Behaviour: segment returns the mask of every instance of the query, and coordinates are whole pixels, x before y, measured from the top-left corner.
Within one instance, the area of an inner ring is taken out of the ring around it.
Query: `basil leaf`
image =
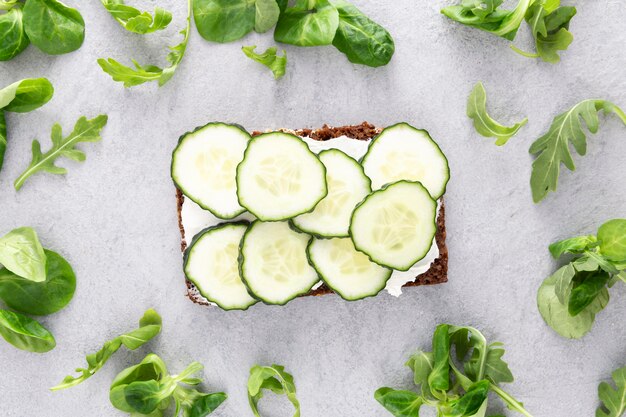
[[[37,78],[35,79],[24,79],[14,83],[0,90],[0,109],[7,111],[21,113],[29,112],[42,106],[48,102],[52,97],[54,92],[54,88],[48,79],[44,78]]]
[[[468,97],[466,113],[468,117],[473,120],[473,124],[476,131],[483,136],[488,137],[493,137],[497,139],[495,144],[499,146],[506,144],[508,140],[518,132],[520,128],[527,123],[527,118],[520,122],[508,127],[497,122],[488,115],[486,108],[486,92],[482,83],[478,81]]]
[[[0,14],[0,61],[6,61],[10,60],[19,54],[28,46],[30,42],[25,32],[23,21],[23,13],[20,7],[11,8],[6,14]]]
[[[626,261],[626,219],[613,219],[603,224],[598,230],[598,237],[600,250],[603,256],[609,260],[615,262],[622,262]]]
[[[570,170],[574,172],[575,166],[569,148],[570,141],[580,156],[586,154],[586,135],[582,127],[581,118],[585,121],[590,132],[597,133],[599,125],[598,112],[603,109],[605,113],[614,112],[626,125],[626,114],[618,107],[607,100],[588,99],[579,103],[567,111],[555,117],[548,131],[531,145],[529,152],[538,155],[532,165],[532,170],[530,182],[534,202],[540,202],[550,190],[556,192],[561,162]]]
[[[72,52],[80,48],[84,40],[85,23],[82,16],[78,10],[69,7],[57,0],[27,0],[24,9],[24,15],[23,19],[27,36],[34,45],[47,54],[56,55]]]
[[[573,339],[577,339],[582,337],[591,330],[596,314],[607,306],[609,299],[609,294],[606,288],[601,290],[591,304],[574,317],[569,314],[567,304],[561,303],[558,298],[555,292],[555,286],[556,280],[554,275],[544,280],[538,291],[537,303],[540,314],[546,323],[559,334],[564,337]]]
[[[255,23],[254,30],[259,33],[263,33],[268,31],[275,26],[279,18],[281,10],[275,0],[256,0],[255,5]]]
[[[449,326],[446,324],[442,324],[437,327],[433,336],[432,347],[433,351],[434,363],[433,369],[428,378],[428,384],[432,390],[447,391],[450,387],[450,378],[449,374],[450,370],[449,360],[450,350],[450,341]]]
[[[74,129],[68,136],[64,138],[62,132],[62,128],[58,123],[53,125],[51,133],[52,147],[45,153],[41,153],[41,146],[38,140],[34,140],[32,144],[32,157],[31,162],[26,170],[18,177],[14,183],[15,189],[19,190],[27,179],[32,175],[43,171],[55,174],[67,174],[67,169],[55,165],[55,161],[60,157],[65,157],[80,162],[84,161],[86,157],[85,153],[75,147],[78,143],[85,142],[95,142],[101,140],[100,132],[106,124],[108,119],[106,115],[100,115],[95,118],[90,120],[83,116],[76,123]]]
[[[299,0],[294,7],[288,8],[280,15],[274,34],[274,39],[279,42],[301,46],[319,46],[332,44],[339,25],[339,14],[336,8],[327,0]]]
[[[567,253],[576,254],[584,252],[595,244],[597,240],[594,235],[588,235],[586,236],[581,236],[567,239],[556,242],[549,245],[549,250],[553,258],[557,259],[563,255]]]
[[[596,417],[619,417],[626,413],[626,367],[619,368],[612,373],[612,377],[615,387],[606,382],[599,383],[598,394],[602,404],[596,411]]]
[[[262,53],[255,53],[256,45],[252,46],[244,46],[242,49],[245,55],[255,61],[265,66],[271,70],[276,80],[284,76],[286,70],[287,58],[286,53],[283,49],[283,56],[277,56],[277,47],[271,47]]]
[[[340,51],[345,54],[350,62],[366,65],[373,67],[385,66],[391,59],[395,51],[395,45],[393,39],[387,30],[367,17],[358,9],[349,3],[343,0],[335,0],[331,2],[337,9],[339,16],[339,25],[332,43]]]
[[[4,236],[0,240],[0,262],[6,269],[27,280],[38,282],[42,282],[46,280],[46,256],[36,233],[31,227],[23,227],[15,229]]]
[[[250,375],[248,381],[248,398],[250,406],[255,417],[261,417],[258,408],[258,403],[263,396],[263,390],[268,389],[279,395],[286,395],[287,399],[291,402],[295,410],[294,417],[300,417],[300,407],[299,402],[296,396],[296,389],[292,375],[284,371],[284,367],[279,365],[265,366],[254,365],[250,370]]]
[[[568,304],[568,311],[571,316],[576,316],[591,304],[602,290],[606,288],[606,286],[610,279],[610,275],[604,271],[600,270],[598,271],[581,273],[576,277],[578,282],[573,287],[570,294]]]
[[[193,0],[193,11],[195,24],[198,31],[203,38],[209,41],[224,43],[237,40],[249,33],[255,28],[255,20],[256,12],[255,1],[243,0]],[[265,22],[261,22],[261,26],[264,26]]]
[[[375,393],[375,399],[387,410],[395,417],[419,417],[419,411],[424,402],[423,398],[414,392],[402,390],[396,390],[386,387],[378,389]]]
[[[76,372],[81,373],[77,376],[67,375],[60,384],[51,388],[52,391],[68,388],[79,384],[89,378],[102,368],[112,355],[123,345],[131,350],[135,350],[143,345],[160,333],[161,329],[161,317],[152,309],[148,309],[140,321],[140,327],[128,333],[123,334],[111,340],[107,341],[99,351],[95,353],[86,355],[87,368],[77,368]]]
[[[63,257],[56,253],[48,250],[44,250],[46,258],[46,280],[42,282],[36,282],[27,280],[12,273],[5,269],[0,269],[0,298],[11,308],[23,313],[37,315],[47,315],[59,311],[69,303],[73,297],[76,285],[76,277],[71,267]]]
[[[4,310],[0,310],[0,335],[9,343],[22,350],[39,353],[47,352],[53,349],[56,345],[53,335],[38,322],[20,314]]]
[[[115,19],[123,27],[127,30],[139,34],[146,34],[165,29],[173,19],[171,13],[159,7],[156,7],[153,15],[146,11],[143,12],[133,7],[125,5],[124,0],[100,0],[106,9]]]
[[[489,381],[483,380],[473,384],[463,396],[456,402],[452,406],[448,415],[452,417],[471,416],[476,414],[486,400],[489,390]]]

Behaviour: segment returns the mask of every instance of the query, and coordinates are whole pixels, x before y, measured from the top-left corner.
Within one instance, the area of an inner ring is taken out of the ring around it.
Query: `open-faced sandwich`
[[[223,123],[210,123],[182,136],[172,155],[171,174],[176,186],[185,275],[190,299],[201,304],[214,304],[226,310],[245,309],[258,302],[282,305],[299,296],[336,293],[346,300],[356,300],[376,295],[384,289],[397,297],[404,286],[447,282],[447,253],[445,237],[443,196],[449,179],[448,161],[437,144],[426,131],[401,123],[380,130],[366,123],[356,126],[249,133],[241,126]]]

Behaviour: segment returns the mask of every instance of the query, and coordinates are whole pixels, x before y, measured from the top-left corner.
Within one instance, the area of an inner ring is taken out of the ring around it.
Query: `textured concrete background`
[[[95,62],[99,56],[163,63],[166,45],[178,43],[177,29],[183,24],[186,1],[158,1],[174,12],[175,19],[168,31],[143,37],[123,31],[98,2],[66,1],[79,6],[87,23],[87,38],[79,52],[57,57],[45,56],[32,46],[14,61],[0,64],[0,86],[25,77],[47,76],[57,88],[52,102],[30,114],[8,114],[9,146],[0,180],[0,233],[28,224],[37,229],[45,246],[62,253],[72,264],[79,280],[75,298],[66,310],[41,320],[55,335],[59,346],[45,356],[20,351],[0,342],[0,404],[3,416],[121,416],[108,402],[108,386],[116,372],[140,360],[149,350],[161,354],[175,373],[193,359],[205,363],[208,388],[227,391],[230,399],[214,415],[233,417],[250,415],[245,389],[249,368],[254,364],[282,363],[295,377],[304,416],[386,416],[386,412],[374,401],[373,393],[379,386],[411,387],[409,370],[402,364],[417,347],[430,348],[431,334],[438,323],[470,324],[482,329],[489,339],[502,341],[516,382],[507,386],[536,417],[592,416],[597,403],[596,385],[625,361],[626,292],[623,285],[612,290],[612,300],[589,335],[579,342],[562,339],[543,323],[534,303],[540,281],[556,268],[546,248],[555,239],[592,232],[606,219],[626,216],[626,128],[614,117],[603,119],[599,134],[589,137],[588,156],[576,158],[578,171],[563,173],[557,193],[533,206],[528,185],[531,163],[528,145],[548,128],[553,116],[586,97],[608,98],[626,107],[626,36],[623,27],[626,11],[622,0],[576,1],[579,12],[571,26],[576,39],[558,66],[518,57],[503,40],[450,22],[438,13],[447,1],[419,2],[408,0],[385,2],[355,0],[355,4],[390,30],[398,47],[391,64],[378,70],[352,65],[332,47],[306,48],[286,47],[290,59],[286,77],[276,83],[267,70],[243,56],[240,45],[272,45],[271,34],[253,35],[232,44],[218,45],[205,42],[193,28],[186,57],[172,81],[158,90],[154,84],[126,90],[102,72]],[[450,258],[449,284],[408,290],[398,300],[388,295],[349,304],[334,296],[298,299],[285,307],[257,306],[244,313],[198,307],[185,299],[173,189],[169,174],[170,154],[180,134],[210,120],[237,122],[250,129],[351,124],[366,120],[381,126],[404,120],[429,130],[448,155],[453,175],[446,195]],[[31,140],[39,137],[48,146],[50,126],[59,121],[67,132],[80,115],[91,117],[106,112],[110,119],[101,143],[83,145],[89,159],[83,164],[67,162],[68,176],[36,175],[17,194],[11,183],[29,163]],[[155,307],[165,318],[162,336],[138,352],[120,351],[98,375],[74,389],[56,393],[46,391],[107,339],[132,328],[146,308]],[[503,148],[476,134],[465,114],[465,102],[473,83],[485,81],[491,115],[507,124],[528,115],[529,124]],[[525,26],[516,45],[529,48]],[[137,5],[152,8],[152,1],[132,1]],[[290,415],[286,406],[279,415]]]

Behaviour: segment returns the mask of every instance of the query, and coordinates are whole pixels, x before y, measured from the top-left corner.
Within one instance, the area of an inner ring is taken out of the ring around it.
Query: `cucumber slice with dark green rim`
[[[437,228],[436,223],[437,203],[421,183],[408,181],[400,181],[387,185],[380,190],[372,193],[356,208],[352,216],[350,228],[350,233],[356,249],[366,254],[374,263],[401,271],[407,271],[417,262],[425,257],[431,248]]]
[[[288,222],[263,222],[256,220],[247,230],[241,242],[239,263],[241,277],[252,295],[267,304],[275,304],[282,305],[300,295],[307,294],[319,280],[319,276],[315,270],[308,262],[306,251],[311,236],[297,232],[290,228]]]
[[[363,200],[371,191],[371,182],[365,175],[363,169],[357,161],[338,149],[329,149],[319,153],[318,157],[326,168],[326,180],[329,193],[317,204],[312,212],[300,215],[292,219],[293,224],[300,230],[316,236],[329,237],[348,237],[350,220],[353,211],[357,204]]]
[[[450,175],[447,159],[437,144],[430,136],[426,130],[417,129],[405,123],[400,123],[389,127],[385,128],[370,144],[367,152],[361,161],[366,175],[371,179],[373,190],[381,189],[384,185],[402,180],[417,181],[421,182],[435,200],[439,198],[444,194]]]
[[[206,229],[196,235],[185,253],[184,262],[184,271],[186,276],[206,299],[216,304],[224,310],[244,310],[259,301],[250,296],[240,277],[238,264],[239,246],[242,238],[250,223],[246,222],[235,222],[231,223],[223,223]]]
[[[279,132],[258,135],[250,141],[242,161],[237,168],[237,191],[240,204],[262,221],[275,221],[284,220],[312,210],[323,197],[327,196],[326,170],[323,164],[302,139],[296,136]]]
[[[357,300],[376,295],[384,288],[392,273],[392,270],[381,266],[373,262],[363,253],[356,250],[351,238],[314,239],[309,244],[307,252],[312,265],[326,284],[344,299],[350,301]]]
[[[251,137],[241,126],[219,123],[210,123],[182,136],[172,154],[171,173],[172,179],[183,194],[220,219],[231,219],[246,211],[238,202],[236,186],[236,168],[243,158],[244,152]]]

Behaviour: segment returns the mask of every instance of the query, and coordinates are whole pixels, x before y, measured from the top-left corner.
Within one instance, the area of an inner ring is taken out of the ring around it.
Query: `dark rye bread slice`
[[[438,229],[435,238],[439,251],[439,257],[435,259],[428,270],[416,277],[414,281],[406,283],[403,287],[438,284],[447,282],[448,258],[448,252],[446,244],[445,211],[443,200],[442,200],[437,222]],[[302,129],[298,130],[280,129],[280,130],[316,140],[324,141],[342,136],[346,136],[354,139],[367,141],[375,137],[382,130],[366,122],[359,125],[335,127],[325,125],[318,129]],[[184,252],[187,246],[187,242],[182,221],[182,207],[184,200],[184,196],[180,190],[176,189],[178,221],[181,237],[181,251]],[[186,280],[188,297],[195,303],[205,305],[209,304],[190,281]],[[333,293],[325,284],[310,292],[305,296],[315,296]],[[255,130],[253,136],[263,133]]]

